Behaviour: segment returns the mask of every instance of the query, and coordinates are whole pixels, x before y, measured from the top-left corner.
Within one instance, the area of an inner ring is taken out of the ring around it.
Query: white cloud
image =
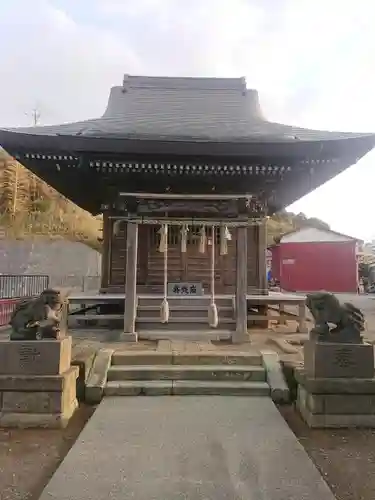
[[[24,125],[30,119],[25,116],[36,104],[40,107],[42,122],[58,122],[95,116],[103,112],[110,87],[114,82],[121,81],[125,66],[131,71],[139,72],[142,68],[133,50],[114,34],[107,30],[87,25],[79,25],[64,11],[54,8],[47,1],[39,0],[32,2],[20,2],[24,8],[18,17],[17,6],[9,12],[7,17],[0,16],[0,45],[2,49],[1,60],[3,77],[0,82],[1,125],[11,126]],[[11,36],[2,41],[1,26],[8,26]]]
[[[336,0],[221,0],[141,0],[135,2],[116,0],[99,0],[99,8],[110,17],[115,13],[124,23],[130,20],[134,23],[151,20],[148,33],[142,33],[143,40],[132,38],[133,46],[144,47],[142,59],[151,74],[247,76],[248,84],[261,90],[265,109],[276,119],[313,126],[335,128],[342,126],[346,129],[374,128],[370,118],[364,125],[361,115],[375,99],[371,90],[375,81],[375,40],[372,25],[375,20],[375,2],[368,0],[346,1]],[[367,96],[355,108],[349,98],[350,119],[343,117],[342,100],[347,98],[348,90],[358,86],[358,82]]]

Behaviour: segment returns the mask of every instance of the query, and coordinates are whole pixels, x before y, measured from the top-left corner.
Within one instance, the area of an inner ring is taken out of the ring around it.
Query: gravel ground
[[[0,430],[0,500],[38,500],[46,484],[77,438],[86,423],[94,411],[93,407],[81,407],[74,416],[66,429],[62,430]]]
[[[289,425],[329,485],[338,500],[373,500],[375,496],[375,430],[311,430],[306,426],[292,407],[283,407],[279,409]]]

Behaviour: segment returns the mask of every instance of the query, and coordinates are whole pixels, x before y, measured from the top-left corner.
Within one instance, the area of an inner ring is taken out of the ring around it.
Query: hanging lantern
[[[184,224],[181,229],[181,253],[186,253],[187,251],[187,235],[189,230],[187,225],[185,224]]]
[[[159,230],[160,237],[159,252],[163,253],[166,252],[168,241],[168,226],[167,224],[163,224]]]
[[[200,230],[200,234],[199,249],[199,253],[200,253],[204,254],[206,250],[206,245],[207,241],[206,234],[205,226],[202,226]]]
[[[160,310],[160,319],[161,323],[165,324],[169,322],[170,311],[169,307],[168,298],[165,296],[163,299]]]
[[[231,241],[232,237],[230,232],[227,226],[221,226],[220,229],[220,255],[227,255],[228,253],[228,241]]]

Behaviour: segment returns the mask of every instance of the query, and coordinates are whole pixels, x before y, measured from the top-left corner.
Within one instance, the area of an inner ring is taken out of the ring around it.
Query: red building
[[[283,290],[306,292],[323,290],[331,292],[356,293],[358,289],[358,262],[357,253],[359,240],[333,231],[313,228],[303,228],[283,235],[279,244],[272,247],[272,277],[280,282],[280,286]]]

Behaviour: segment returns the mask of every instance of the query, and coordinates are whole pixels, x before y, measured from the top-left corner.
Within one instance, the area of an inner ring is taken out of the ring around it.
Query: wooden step
[[[74,314],[76,315],[71,315],[68,317],[69,319],[84,320],[102,320],[109,321],[120,320],[124,320],[124,315],[122,314]]]
[[[126,381],[111,381],[107,383],[104,389],[104,396],[111,396],[164,395],[212,395],[255,396],[269,396],[271,390],[266,382],[216,381],[206,381],[186,380],[182,381],[162,380],[128,380]]]
[[[205,307],[207,308],[211,300],[209,296],[205,295],[206,296],[189,296],[183,297],[169,296],[168,300],[170,308],[175,307]],[[160,307],[161,302],[163,298],[161,294],[159,297],[138,297],[138,307],[152,306],[156,306]],[[218,297],[214,299],[218,308],[225,307],[233,307],[233,297]]]
[[[166,324],[168,327],[168,324],[173,323],[199,323],[199,324],[208,326],[207,321],[202,319],[204,318],[200,318],[196,316],[190,316],[188,317],[177,317],[173,319],[173,320]],[[146,323],[150,323],[159,322],[161,325],[160,321],[160,318],[156,316],[151,317],[147,318],[142,318],[141,322]],[[220,318],[219,316],[219,323],[233,324],[236,321],[232,318]]]
[[[139,380],[210,380],[243,381],[264,382],[266,378],[265,370],[262,366],[222,365],[141,365],[137,366],[125,365],[111,366],[108,372],[108,381]]]
[[[191,324],[180,325],[172,325],[168,327],[162,328],[152,325],[147,325],[148,328],[137,328],[138,336],[140,340],[173,340],[196,341],[202,341],[213,340],[217,341],[222,340],[230,340],[234,329],[233,330],[220,328],[221,329],[210,329],[201,325]]]
[[[203,332],[212,334],[210,338],[219,338],[218,333],[221,330],[234,330],[236,327],[236,322],[231,318],[219,317],[219,323],[217,328],[210,328],[206,317],[202,318],[196,317],[186,317],[173,318],[171,317],[168,323],[161,323],[160,318],[156,317],[150,317],[148,318],[137,318],[136,323],[136,329],[139,334],[143,331],[161,331],[159,332],[186,331],[193,332],[200,334]],[[159,337],[162,338],[170,338],[168,337]]]
[[[208,307],[200,306],[190,306],[185,308],[178,306],[170,307],[170,321],[180,318],[188,318],[193,317],[201,321],[207,321],[208,311]],[[148,318],[153,318],[157,317],[160,310],[160,305],[158,306],[142,306],[138,307],[137,312],[137,320],[140,320]],[[221,306],[218,310],[219,321],[223,318],[229,318],[233,319],[233,311],[231,307],[227,307],[221,308]]]
[[[176,305],[173,301],[171,306],[170,304],[170,311],[207,311],[208,306],[199,304],[188,304]],[[156,311],[160,310],[160,304],[144,305],[142,303],[138,306],[138,310],[143,311]],[[219,305],[218,308],[221,311],[231,311],[233,310],[231,306],[225,305],[223,306]]]

